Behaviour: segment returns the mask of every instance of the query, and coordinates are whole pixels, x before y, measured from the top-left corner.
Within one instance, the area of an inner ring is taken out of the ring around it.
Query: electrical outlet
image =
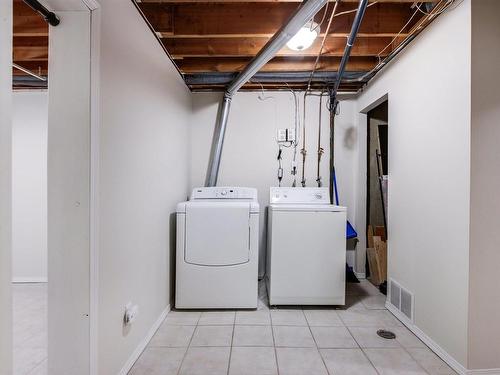
[[[277,131],[277,135],[276,139],[278,143],[293,142],[297,139],[296,138],[295,129],[291,128],[286,128],[288,129],[278,129]]]
[[[125,325],[129,325],[133,323],[138,315],[139,309],[138,305],[133,305],[130,301],[126,306],[123,320]]]

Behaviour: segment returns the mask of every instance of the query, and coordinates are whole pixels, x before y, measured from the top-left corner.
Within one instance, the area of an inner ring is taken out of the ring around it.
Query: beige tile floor
[[[13,284],[13,357],[14,375],[47,375],[47,285],[44,283],[24,284]]]
[[[171,311],[128,375],[332,375],[407,375],[445,375],[456,374],[451,369],[385,309],[385,297],[366,280],[358,284],[347,284],[347,304],[343,309],[315,308],[269,308],[264,283],[259,286],[259,308],[255,311]],[[385,340],[378,337],[375,332],[382,327],[396,332],[397,340]]]

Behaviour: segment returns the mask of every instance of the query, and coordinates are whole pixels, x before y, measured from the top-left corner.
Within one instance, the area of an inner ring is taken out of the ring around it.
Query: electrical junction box
[[[295,129],[291,128],[286,128],[288,129],[278,129],[277,132],[277,141],[278,143],[295,142],[296,138]]]

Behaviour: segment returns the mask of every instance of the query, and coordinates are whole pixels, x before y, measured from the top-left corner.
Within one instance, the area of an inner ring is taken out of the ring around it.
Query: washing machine
[[[258,272],[259,208],[256,189],[240,187],[204,187],[194,189],[189,200],[178,204],[177,209],[176,272],[175,307],[181,309],[210,309],[257,308],[258,294]]]
[[[328,188],[283,188],[271,187],[270,192],[270,203],[268,214],[267,280],[270,305],[345,305],[346,236],[346,208],[330,204]]]

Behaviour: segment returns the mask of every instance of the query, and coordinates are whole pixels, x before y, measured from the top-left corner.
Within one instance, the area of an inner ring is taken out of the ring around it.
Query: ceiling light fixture
[[[287,47],[295,51],[302,51],[308,48],[312,45],[319,34],[319,29],[318,24],[312,21],[308,21],[288,42]]]

